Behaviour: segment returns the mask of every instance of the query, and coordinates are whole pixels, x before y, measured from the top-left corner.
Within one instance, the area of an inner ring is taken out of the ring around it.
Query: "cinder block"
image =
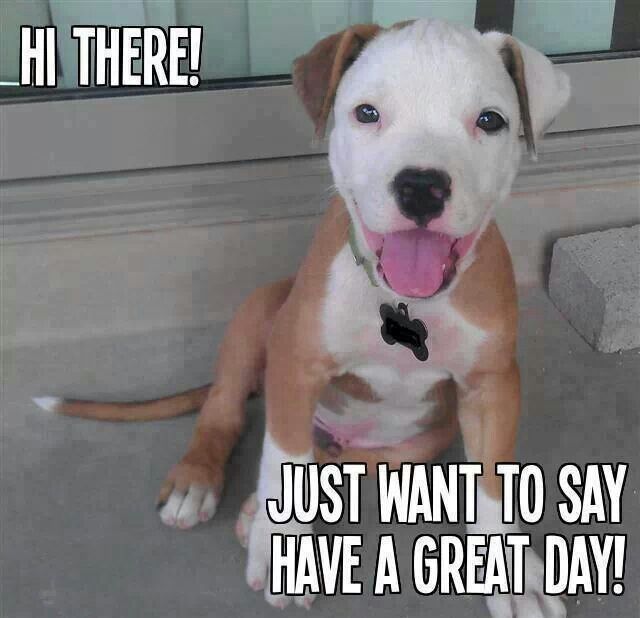
[[[640,347],[640,224],[631,227],[619,228],[560,239],[554,244],[549,285],[550,297],[559,310],[573,326],[595,349],[605,352],[613,352]]]

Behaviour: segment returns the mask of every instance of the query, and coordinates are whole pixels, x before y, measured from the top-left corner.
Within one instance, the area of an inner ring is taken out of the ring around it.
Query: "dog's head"
[[[384,29],[374,25],[357,25],[323,40],[293,64],[294,85],[321,136],[324,131],[330,111],[334,109],[334,127],[330,135],[329,158],[335,183],[349,210],[361,252],[374,264],[377,279],[403,297],[429,297],[446,288],[456,275],[456,266],[491,217],[492,208],[508,195],[521,158],[518,137],[521,125],[529,151],[535,156],[535,143],[567,102],[570,88],[567,76],[552,65],[544,55],[504,34],[495,32],[483,34],[436,21],[420,20]]]

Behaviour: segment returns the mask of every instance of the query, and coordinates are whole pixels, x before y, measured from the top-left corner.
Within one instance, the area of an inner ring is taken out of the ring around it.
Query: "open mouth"
[[[418,227],[408,230],[391,232],[382,234],[369,230],[360,217],[365,238],[371,250],[377,257],[376,269],[378,274],[393,291],[402,296],[424,298],[430,297],[447,288],[456,276],[458,262],[469,250],[475,237],[476,232],[460,238]]]

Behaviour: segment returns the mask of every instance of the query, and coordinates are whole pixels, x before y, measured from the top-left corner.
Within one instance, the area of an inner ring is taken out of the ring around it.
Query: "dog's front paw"
[[[162,522],[166,525],[184,530],[194,527],[197,523],[207,521],[213,517],[216,511],[222,489],[223,481],[222,471],[211,468],[204,463],[190,460],[188,455],[171,470],[163,485],[157,500],[157,506]]]
[[[267,602],[274,607],[284,609],[293,599],[296,605],[309,609],[314,600],[315,595],[307,593],[303,595],[272,594],[271,589],[270,573],[271,555],[271,538],[273,534],[293,535],[312,534],[312,524],[300,524],[293,520],[284,524],[276,524],[269,519],[264,505],[258,505],[255,494],[245,501],[238,518],[236,526],[236,533],[240,541],[248,550],[246,577],[248,585],[255,591],[264,589],[264,595]]]
[[[544,594],[544,567],[542,561],[532,549],[528,548],[525,557],[525,595],[497,594],[487,598],[487,604],[492,618],[566,618],[566,608],[558,596],[548,596]]]

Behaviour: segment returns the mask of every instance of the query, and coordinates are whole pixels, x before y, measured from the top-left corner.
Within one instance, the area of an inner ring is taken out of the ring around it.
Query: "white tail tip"
[[[62,399],[58,397],[43,396],[45,397],[34,397],[32,400],[37,406],[46,411],[51,412],[56,412],[62,401]]]

